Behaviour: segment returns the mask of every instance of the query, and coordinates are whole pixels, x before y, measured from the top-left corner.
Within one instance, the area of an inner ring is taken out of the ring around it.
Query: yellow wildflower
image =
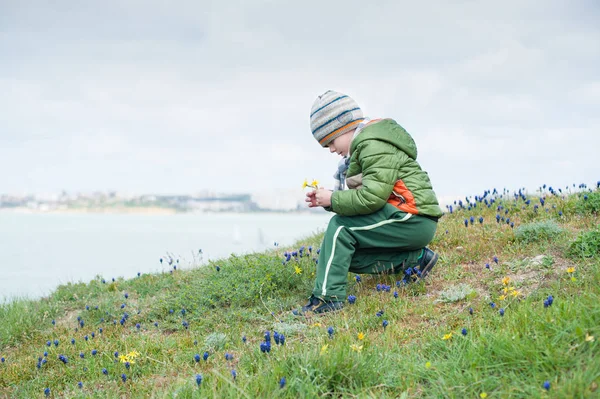
[[[363,340],[365,336],[365,334],[361,332],[359,332],[357,337],[359,340]]]
[[[499,297],[499,301],[500,300],[502,301],[506,299],[506,296],[504,295],[500,295]]]
[[[295,267],[295,274],[299,275],[302,274],[302,269],[300,267],[296,266]]]
[[[487,398],[487,393],[485,392],[481,392],[483,393],[479,393],[481,394],[479,395],[481,399],[483,399]]]
[[[508,285],[509,281],[510,281],[510,277],[506,276],[508,277],[504,277],[502,280],[503,285],[506,285],[504,286]]]
[[[431,361],[430,363],[429,361],[425,363],[425,368],[427,369],[431,368]]]
[[[128,357],[125,355],[119,355],[118,358],[120,362],[124,363],[128,361]]]
[[[508,292],[508,288],[505,287],[503,290],[504,294],[507,294]]]
[[[510,291],[514,291],[515,289],[515,287],[509,287],[508,290]]]
[[[320,355],[323,355],[327,353],[328,351],[329,344],[324,344],[326,345],[323,345],[320,351]]]
[[[308,187],[315,189],[319,188],[318,187],[319,182],[317,180],[313,179],[311,183],[309,184],[306,178],[303,183],[302,188],[304,189]]]
[[[313,327],[319,327],[323,326],[319,323],[317,322],[313,324]]]
[[[452,337],[453,333],[451,332],[449,333],[444,335],[442,339],[444,340],[448,340],[452,339]]]
[[[363,347],[362,345],[352,344],[351,347],[352,350],[356,352],[360,352],[359,353],[362,351]]]
[[[571,281],[575,282],[577,279],[575,277],[571,277]]]
[[[575,272],[575,268],[574,267],[570,267],[567,269],[567,273],[573,273]]]
[[[585,341],[588,342],[593,342],[594,340],[594,336],[590,336],[587,332],[586,335]]]
[[[516,297],[520,294],[519,291],[515,290],[511,292],[511,295],[514,297]]]

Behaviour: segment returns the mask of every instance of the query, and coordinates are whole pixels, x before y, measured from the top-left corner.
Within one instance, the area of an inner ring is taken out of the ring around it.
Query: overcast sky
[[[133,193],[194,193],[203,190],[238,192],[300,189],[304,178],[319,180],[329,187],[339,158],[319,146],[310,133],[309,112],[315,97],[330,88],[351,95],[370,117],[392,117],[412,134],[419,148],[419,160],[440,196],[478,194],[488,188],[536,187],[540,185],[594,184],[600,177],[600,5],[595,0],[581,1],[360,1],[54,1],[0,0],[0,193],[41,193],[67,191],[115,190]]]

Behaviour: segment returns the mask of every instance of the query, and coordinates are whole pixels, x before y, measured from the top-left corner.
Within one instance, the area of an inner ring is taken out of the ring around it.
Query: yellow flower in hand
[[[304,189],[308,186],[308,182],[307,179],[305,179],[302,186],[302,189]]]
[[[318,186],[319,182],[315,179],[314,178],[310,184],[309,184],[307,179],[305,179],[302,186],[302,189],[304,189],[308,187],[315,189],[318,189]]]

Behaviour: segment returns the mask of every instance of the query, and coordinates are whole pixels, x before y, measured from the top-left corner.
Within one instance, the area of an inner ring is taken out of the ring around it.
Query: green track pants
[[[324,300],[345,300],[348,272],[363,274],[375,274],[385,272],[405,261],[406,267],[416,266],[425,246],[433,239],[438,223],[425,217],[409,214],[401,211],[392,205],[386,204],[382,209],[371,214],[354,216],[333,216],[329,223],[321,246],[313,295]]]

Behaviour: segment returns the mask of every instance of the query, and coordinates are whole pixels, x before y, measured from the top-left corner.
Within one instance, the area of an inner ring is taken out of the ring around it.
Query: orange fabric
[[[320,143],[322,143],[326,141],[331,137],[339,132],[340,130],[348,128],[358,124],[364,120],[358,120],[353,122],[352,122],[334,131],[320,140]]]
[[[406,186],[402,180],[398,180],[395,184],[392,192],[389,197],[387,202],[393,205],[404,212],[413,214],[417,215],[418,211],[414,197],[412,193]]]

